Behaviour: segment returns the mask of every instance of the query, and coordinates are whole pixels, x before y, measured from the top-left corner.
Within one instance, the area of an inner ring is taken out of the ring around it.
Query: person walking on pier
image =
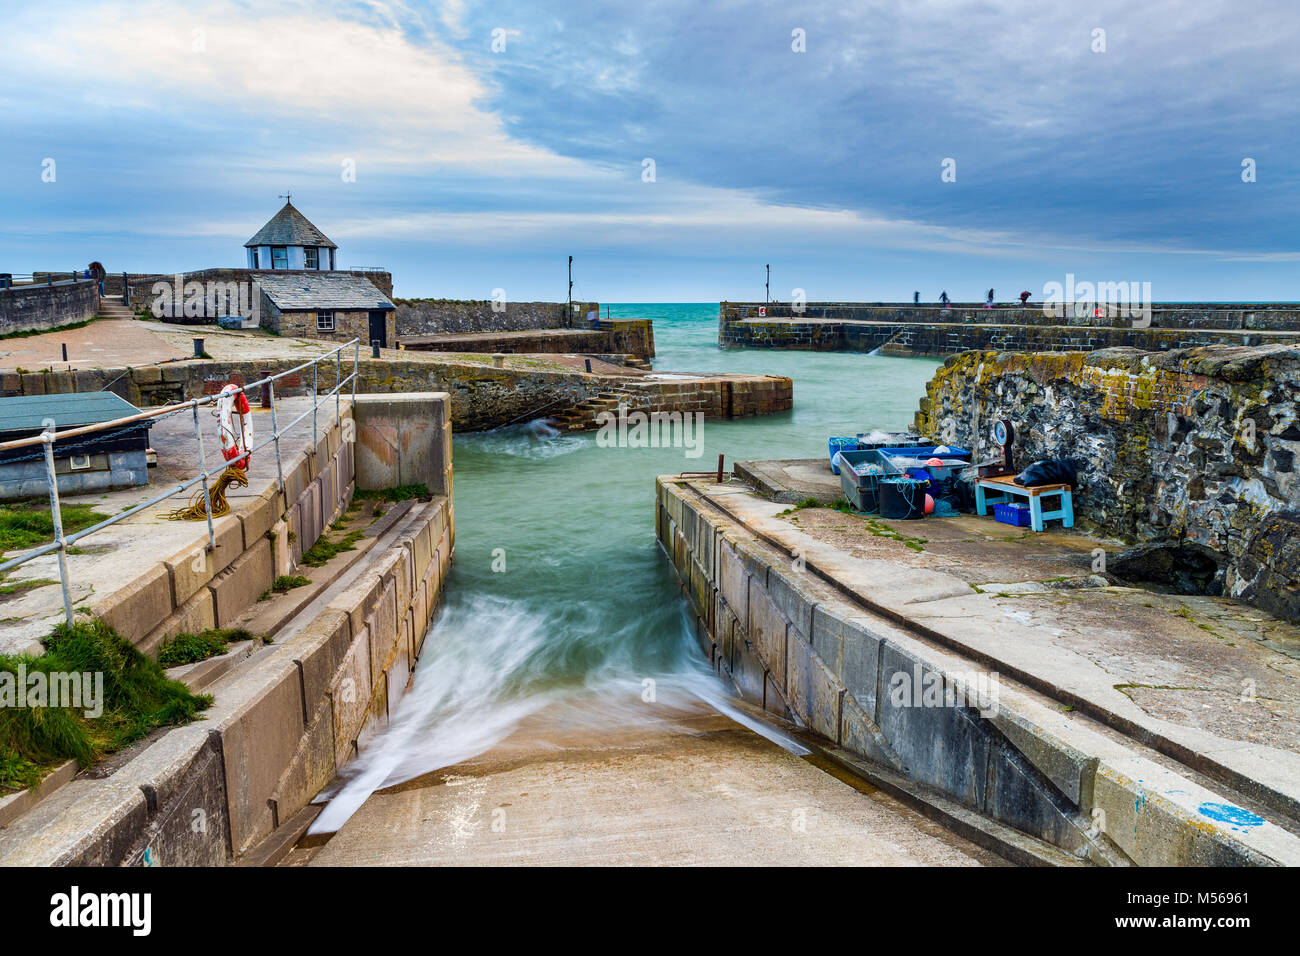
[[[919,291],[914,291],[914,305],[919,306]]]
[[[986,299],[985,308],[991,309],[993,308],[995,296],[993,287],[988,290]]]
[[[1022,291],[1019,297],[1022,304],[1022,307],[1026,305],[1030,297],[1031,293],[1028,291]]]
[[[950,300],[946,290],[942,291],[940,296],[940,300],[945,310],[949,308],[949,304]]]

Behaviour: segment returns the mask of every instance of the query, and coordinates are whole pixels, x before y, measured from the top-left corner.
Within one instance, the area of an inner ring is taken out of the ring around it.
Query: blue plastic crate
[[[838,452],[848,450],[856,450],[857,446],[857,441],[856,437],[830,437],[828,440],[828,456],[830,460],[830,465],[832,473],[836,475],[840,475],[840,470],[834,459]]]
[[[996,521],[1019,527],[1031,527],[1031,513],[1028,504],[1012,503],[994,503],[994,516]]]

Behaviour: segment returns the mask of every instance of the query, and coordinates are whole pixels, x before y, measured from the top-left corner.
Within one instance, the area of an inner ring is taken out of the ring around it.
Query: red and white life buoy
[[[233,466],[247,471],[249,459],[248,453],[253,443],[253,429],[249,404],[245,395],[236,385],[228,384],[222,389],[217,403],[220,443],[223,456],[228,461],[240,458]],[[239,430],[235,429],[232,418],[236,412],[242,421]]]

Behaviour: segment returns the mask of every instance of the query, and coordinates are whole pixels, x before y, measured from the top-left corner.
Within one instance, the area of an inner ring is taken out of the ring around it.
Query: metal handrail
[[[5,291],[11,289],[24,289],[51,286],[57,284],[87,282],[93,283],[99,281],[92,275],[88,275],[85,269],[72,272],[48,272],[29,274],[21,274],[0,272],[0,291]]]
[[[210,474],[204,454],[198,407],[218,402],[222,396],[217,394],[101,423],[56,431],[53,421],[41,434],[0,443],[0,451],[42,444],[50,491],[51,511],[55,540],[0,563],[0,574],[47,554],[57,552],[65,616],[69,626],[73,623],[67,550],[71,544],[202,483],[204,495],[208,533],[207,551],[214,551],[216,545],[208,483]],[[180,413],[189,409],[193,418],[200,468],[197,475],[74,534],[66,535],[62,527],[60,500],[53,450],[57,441]],[[312,421],[312,455],[318,444],[318,408],[333,395],[335,399],[337,421],[341,414],[341,391],[350,382],[354,407],[359,367],[359,337],[313,359],[273,375],[236,387],[234,394],[245,394],[266,384],[272,419],[272,431],[269,436],[223,466],[231,468],[269,444],[274,444],[279,490],[286,507],[284,474],[280,451],[280,437],[311,415]],[[273,383],[309,367],[313,370],[312,407],[282,428],[278,426]],[[335,363],[336,379],[334,387],[322,397],[318,389],[318,366],[332,357]],[[347,377],[340,377],[342,351],[350,346],[353,350],[353,369]]]

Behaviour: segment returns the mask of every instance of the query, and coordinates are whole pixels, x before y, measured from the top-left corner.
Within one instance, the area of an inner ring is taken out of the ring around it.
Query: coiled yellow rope
[[[241,487],[248,487],[248,478],[241,468],[227,467],[209,489],[209,495],[212,505],[212,517],[219,517],[230,512],[230,506],[225,496],[226,489],[233,485]],[[207,516],[203,489],[201,485],[191,496],[187,507],[168,512],[166,516],[169,520],[204,520]]]

